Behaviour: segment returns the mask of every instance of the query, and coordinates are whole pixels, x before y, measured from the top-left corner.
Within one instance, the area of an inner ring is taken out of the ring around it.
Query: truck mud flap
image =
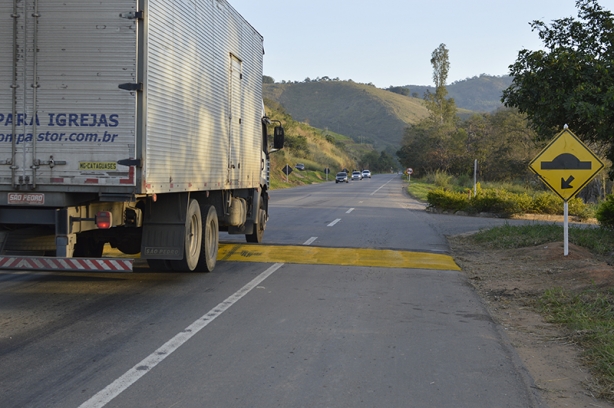
[[[100,258],[64,258],[44,257],[22,256],[12,256],[4,255],[0,257],[0,270],[51,271],[92,272],[132,272],[134,259]]]

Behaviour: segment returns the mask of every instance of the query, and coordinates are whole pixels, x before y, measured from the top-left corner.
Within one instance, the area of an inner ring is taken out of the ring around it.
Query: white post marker
[[[563,222],[563,255],[566,255],[565,256],[569,255],[569,223],[568,219],[569,209],[569,205],[565,199],[565,206],[563,210],[564,216],[565,214],[565,219]]]
[[[474,196],[477,196],[477,175],[478,163],[477,159],[475,159],[474,164]]]
[[[569,252],[568,237],[568,200],[564,200],[564,257],[568,256]],[[568,130],[568,126],[566,123],[564,126],[564,130]]]

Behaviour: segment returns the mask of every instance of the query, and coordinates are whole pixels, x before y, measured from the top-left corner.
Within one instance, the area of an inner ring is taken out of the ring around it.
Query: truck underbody
[[[45,199],[55,202],[66,202],[66,206],[26,207],[0,207],[0,268],[17,268],[17,263],[29,259],[39,259],[38,263],[25,262],[24,267],[32,269],[60,269],[52,267],[47,258],[86,258],[94,260],[102,258],[105,243],[127,255],[140,254],[153,267],[164,270],[189,271],[210,271],[214,268],[217,254],[218,231],[245,235],[247,241],[257,243],[262,241],[268,215],[268,195],[266,185],[258,189],[224,190],[164,194],[148,196],[135,196],[133,200],[117,202],[102,202],[92,194],[71,193],[57,193],[52,197],[46,192]],[[80,267],[72,264],[62,269],[110,270],[107,264],[96,261],[89,267]]]

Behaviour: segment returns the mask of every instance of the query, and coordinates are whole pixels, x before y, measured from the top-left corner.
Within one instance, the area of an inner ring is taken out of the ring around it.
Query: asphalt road
[[[207,274],[159,273],[141,265],[131,274],[0,272],[0,407],[446,407],[542,407],[530,379],[500,327],[495,324],[462,273],[453,269],[424,269],[363,266],[350,254],[372,249],[418,252],[417,256],[445,255],[449,249],[444,235],[466,232],[506,222],[502,220],[429,214],[420,205],[403,194],[403,182],[395,175],[376,175],[369,179],[342,184],[328,183],[272,192],[271,217],[265,235],[266,244],[281,254],[284,247],[345,248],[336,264],[315,264],[316,255],[296,249],[285,260],[272,263],[247,258],[240,262],[219,261],[214,272]],[[222,239],[229,245],[244,241],[241,237],[224,235]]]

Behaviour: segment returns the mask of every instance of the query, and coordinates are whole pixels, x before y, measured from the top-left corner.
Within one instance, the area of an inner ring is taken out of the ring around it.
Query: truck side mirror
[[[284,140],[285,136],[283,127],[277,125],[274,129],[274,136],[273,145],[274,149],[282,149],[284,145]]]

